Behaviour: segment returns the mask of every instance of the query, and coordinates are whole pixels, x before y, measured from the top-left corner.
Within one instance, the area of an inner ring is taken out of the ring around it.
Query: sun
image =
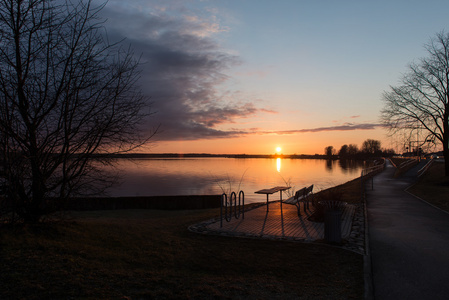
[[[276,153],[281,153],[282,149],[281,147],[276,147]]]

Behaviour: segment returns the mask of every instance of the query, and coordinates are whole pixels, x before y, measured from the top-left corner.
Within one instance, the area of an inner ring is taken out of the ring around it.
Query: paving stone
[[[307,220],[311,216],[313,207],[311,205],[309,210],[304,210],[301,205],[301,214],[298,218],[296,207],[292,205],[282,204],[278,201],[270,202],[268,213],[266,210],[266,206],[262,204],[245,212],[245,217],[237,219],[232,218],[230,222],[223,221],[220,227],[220,219],[213,219],[197,224],[190,226],[189,230],[200,233],[215,234],[224,236],[255,237],[276,240],[311,242],[324,239],[324,224]],[[365,253],[365,246],[364,242],[365,236],[365,208],[363,204],[347,206],[342,216],[342,237],[344,244],[340,247],[363,254]]]

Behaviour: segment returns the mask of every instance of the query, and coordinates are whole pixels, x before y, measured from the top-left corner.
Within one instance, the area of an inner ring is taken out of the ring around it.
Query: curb
[[[366,300],[370,300],[374,299],[374,290],[372,274],[372,263],[370,251],[369,238],[369,228],[368,224],[367,205],[366,201],[364,201],[365,226],[365,244],[364,267],[364,299]]]
[[[412,196],[423,202],[432,207],[444,213],[449,214],[449,212],[427,201],[412,193],[408,191],[409,189],[413,187],[416,183],[413,183],[413,184],[404,189],[403,191]]]

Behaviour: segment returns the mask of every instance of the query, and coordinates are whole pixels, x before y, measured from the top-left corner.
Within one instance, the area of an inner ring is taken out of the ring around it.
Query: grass
[[[341,198],[341,200],[350,204],[356,204],[360,203],[361,199],[361,186],[360,179],[358,178],[343,184],[342,184],[320,192],[315,195],[316,201],[327,200],[331,200],[327,198],[334,193],[337,193],[337,198]]]
[[[421,178],[415,185],[408,189],[408,191],[430,203],[448,212],[449,212],[449,177],[444,176],[444,163],[435,162],[429,169]]]
[[[179,299],[315,299],[319,298],[346,299],[359,299],[363,297],[363,257],[358,254],[324,245],[200,235],[187,230],[188,226],[217,215],[219,210],[173,211],[141,210],[123,210],[119,211],[103,211],[77,212],[73,214],[73,221],[54,224],[43,224],[34,226],[4,227],[0,229],[1,264],[0,281],[0,299],[7,299]]]

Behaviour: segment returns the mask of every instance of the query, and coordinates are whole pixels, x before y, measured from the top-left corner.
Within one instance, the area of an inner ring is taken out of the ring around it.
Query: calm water
[[[258,190],[278,186],[291,185],[293,191],[314,183],[314,192],[346,182],[360,176],[363,166],[362,162],[331,161],[314,159],[275,159],[247,158],[243,159],[233,158],[170,158],[168,159],[147,159],[119,160],[118,165],[123,179],[121,184],[109,190],[110,196],[144,196],[167,195],[193,195],[220,194],[224,192],[244,190],[245,194],[245,202],[262,202],[266,199],[265,195],[253,194]],[[279,198],[279,193],[269,197],[274,200]]]

